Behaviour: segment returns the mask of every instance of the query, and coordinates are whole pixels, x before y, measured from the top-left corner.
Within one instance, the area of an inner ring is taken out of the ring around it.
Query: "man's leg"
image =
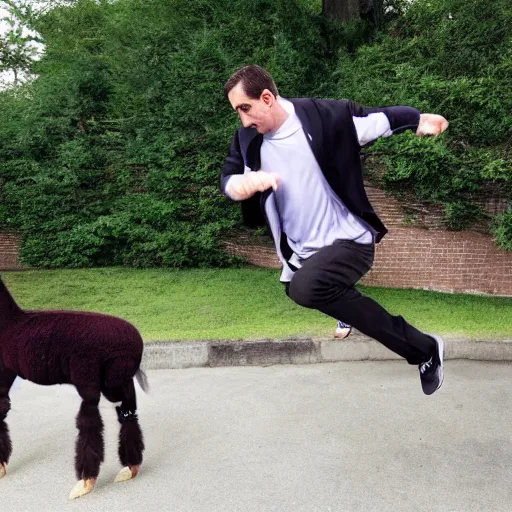
[[[344,339],[348,337],[352,330],[352,326],[338,319],[334,335],[335,338],[340,339]],[[289,296],[289,290],[290,282],[283,282],[285,289],[286,294]]]
[[[427,363],[437,352],[437,343],[433,338],[421,332],[407,322],[400,316],[393,316],[375,301],[361,294],[354,286],[373,264],[374,250],[373,244],[365,245],[349,241],[337,241],[332,245],[322,249],[305,261],[303,265],[294,275],[287,293],[295,302],[306,307],[316,309],[336,319],[340,319],[380,342],[388,348],[403,357],[411,364]]]

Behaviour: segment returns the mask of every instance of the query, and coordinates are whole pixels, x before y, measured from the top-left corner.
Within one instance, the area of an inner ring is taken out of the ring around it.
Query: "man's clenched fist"
[[[435,114],[426,114],[420,114],[420,121],[415,135],[421,136],[430,135],[438,135],[445,131],[448,127],[449,123],[443,116]]]
[[[264,171],[257,171],[255,172],[249,172],[243,175],[234,175],[230,177],[226,187],[226,192],[228,196],[237,201],[245,200],[252,196],[257,192],[262,192],[270,188],[277,190],[279,183],[277,175],[273,173]]]

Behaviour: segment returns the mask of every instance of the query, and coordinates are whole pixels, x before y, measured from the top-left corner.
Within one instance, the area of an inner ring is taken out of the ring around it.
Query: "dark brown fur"
[[[118,413],[121,426],[119,456],[123,465],[138,465],[142,462],[143,440],[136,413],[136,398],[133,377],[137,376],[140,383],[144,382],[142,373],[139,368],[143,350],[143,341],[137,329],[129,323],[119,318],[97,313],[62,311],[23,311],[16,303],[0,278],[0,464],[8,464],[12,449],[9,433],[5,419],[10,408],[9,391],[16,375],[41,385],[73,384],[83,401],[76,419],[78,434],[76,445],[75,469],[78,479],[96,478],[104,457],[103,424],[98,407],[101,394],[113,402],[121,402]]]

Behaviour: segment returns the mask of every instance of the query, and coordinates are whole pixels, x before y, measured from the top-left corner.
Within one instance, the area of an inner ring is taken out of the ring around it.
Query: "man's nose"
[[[250,127],[252,124],[251,120],[245,114],[241,113],[240,114],[240,118],[242,125],[246,128]]]

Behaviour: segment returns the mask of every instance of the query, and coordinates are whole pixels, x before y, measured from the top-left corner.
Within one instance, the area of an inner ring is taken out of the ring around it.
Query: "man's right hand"
[[[230,177],[226,187],[226,192],[229,197],[236,201],[241,201],[250,198],[257,192],[262,192],[270,188],[277,190],[279,183],[277,175],[273,173],[264,171],[256,171],[240,175],[234,175]]]
[[[448,127],[449,123],[443,116],[435,114],[430,114],[426,113],[420,115],[420,119],[418,127],[416,133],[419,136],[438,135],[444,132]]]

